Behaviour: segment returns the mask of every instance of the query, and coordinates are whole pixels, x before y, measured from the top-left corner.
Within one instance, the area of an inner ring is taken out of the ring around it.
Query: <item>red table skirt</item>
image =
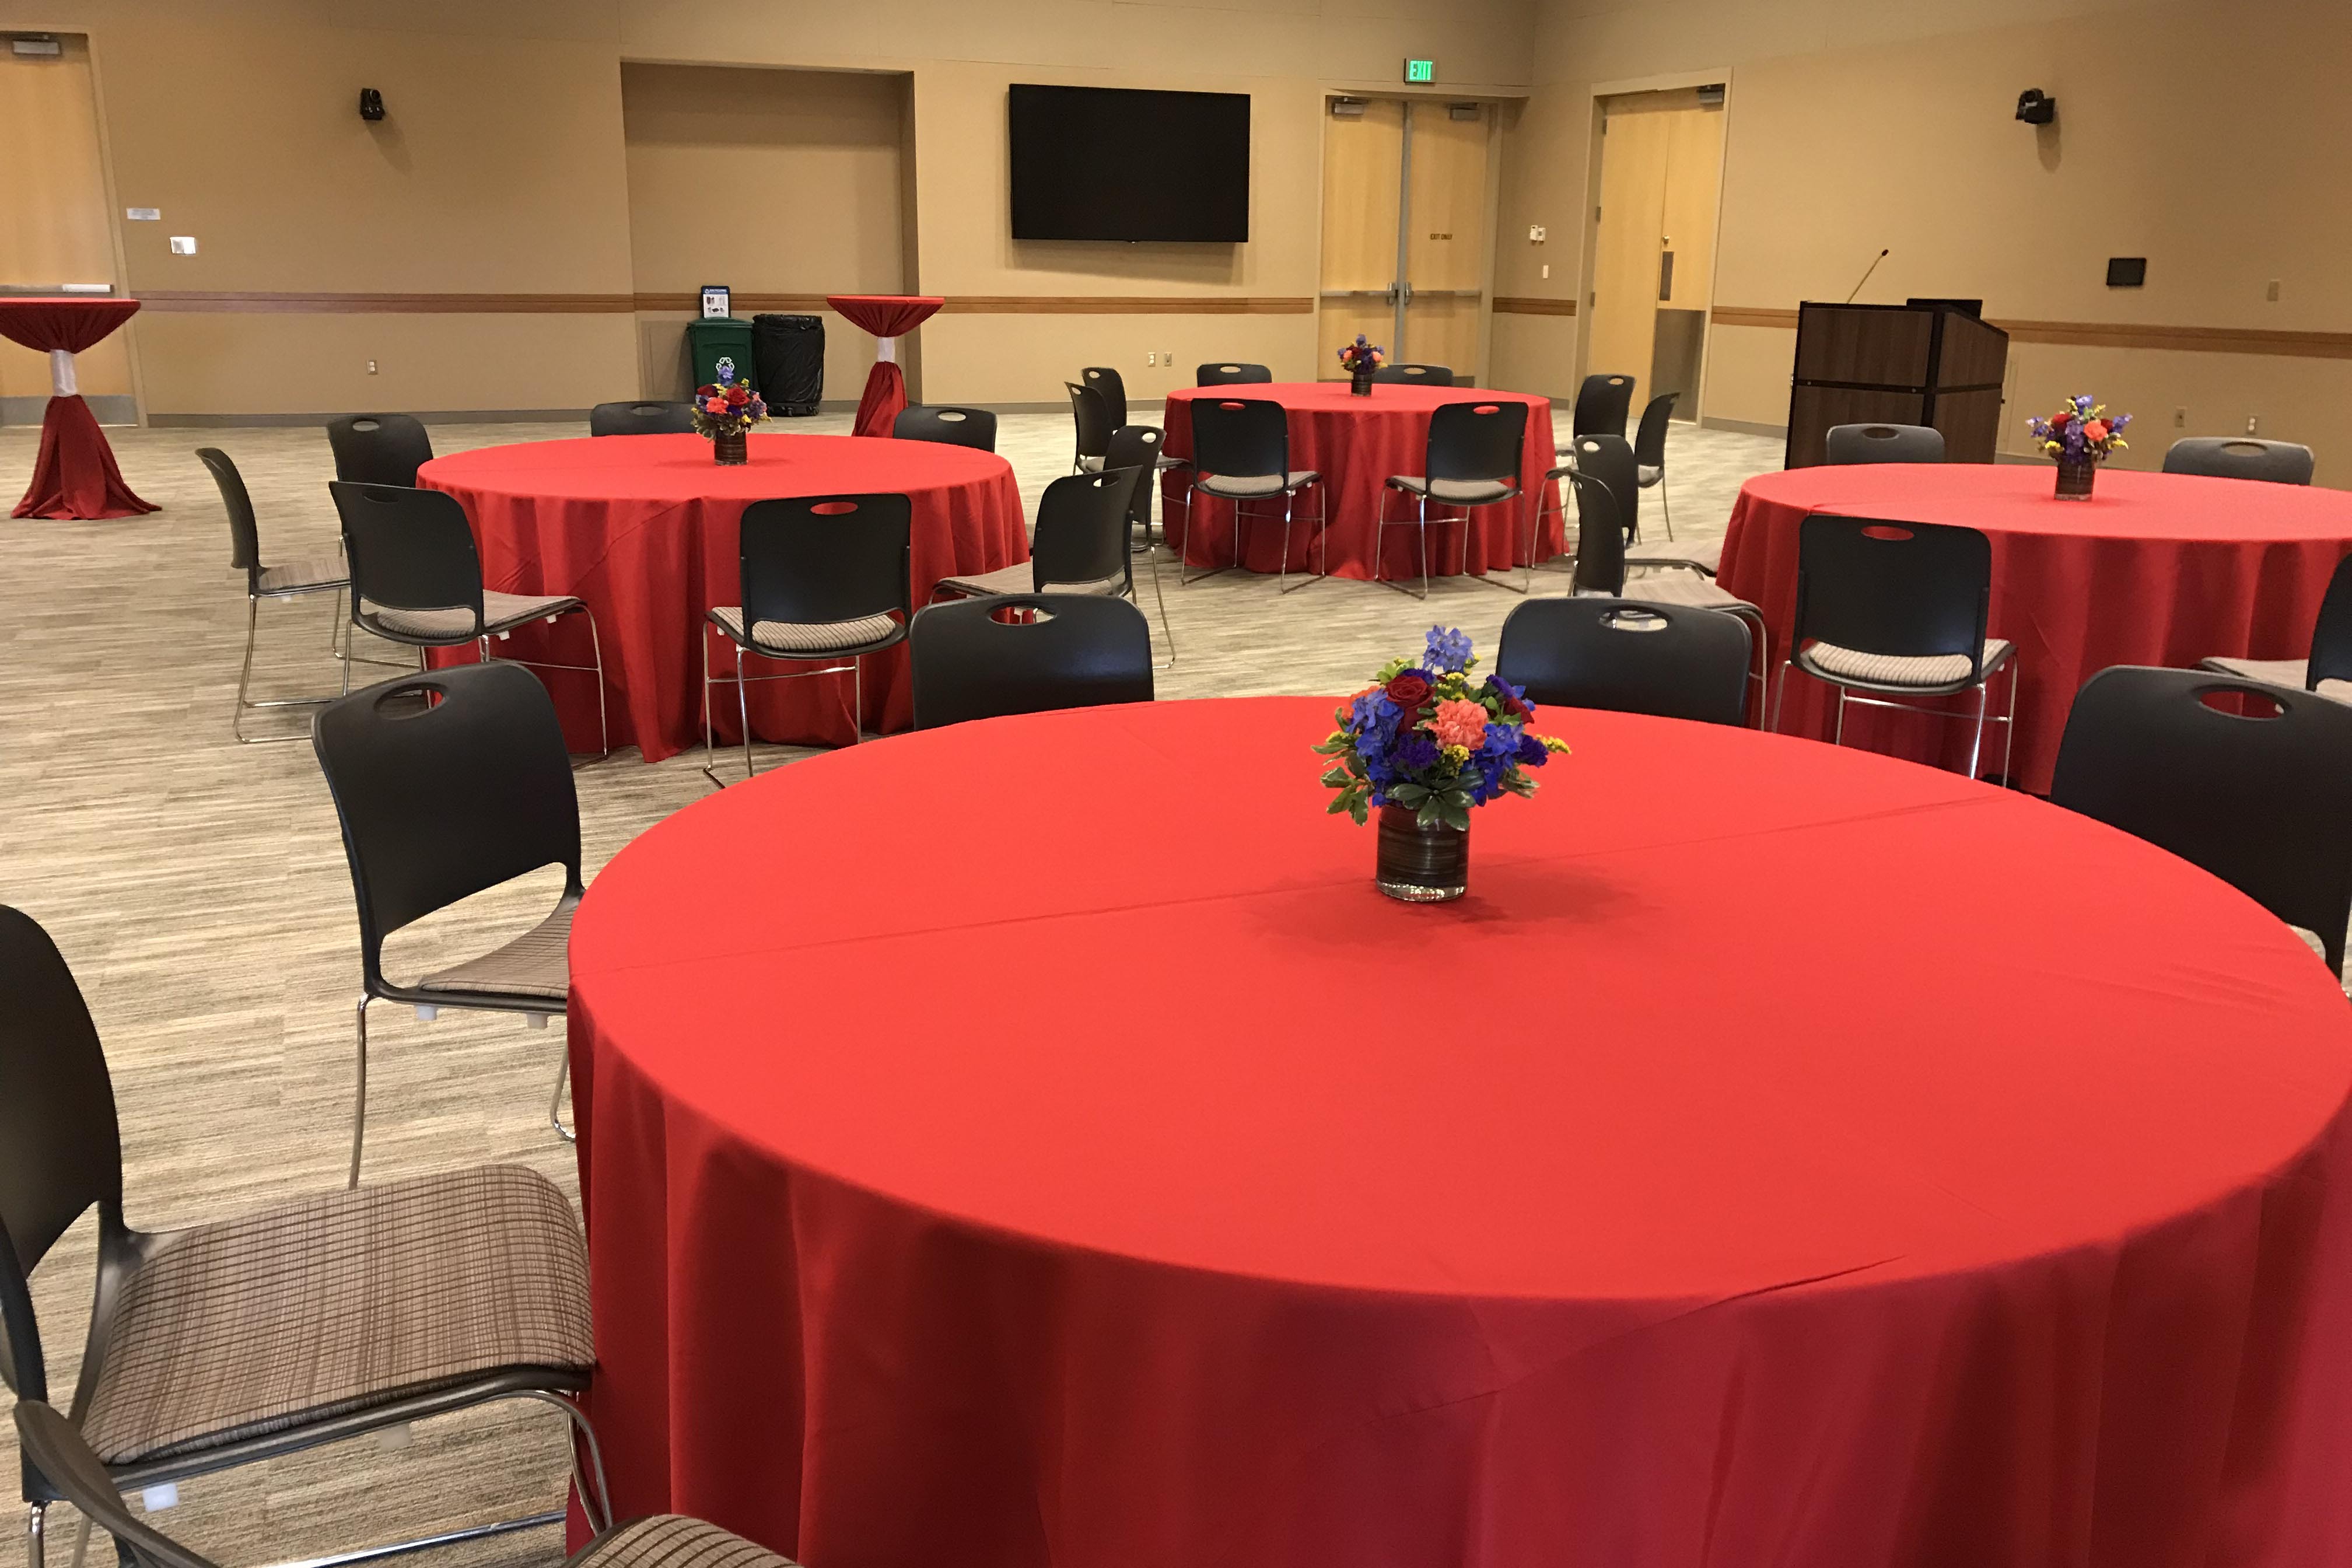
[[[912,596],[919,609],[941,578],[992,570],[1028,558],[1020,495],[1009,466],[994,455],[934,444],[756,433],[749,438],[752,462],[736,468],[713,465],[709,442],[692,435],[607,437],[497,447],[436,459],[420,471],[419,484],[454,493],[465,506],[479,543],[487,588],[511,593],[577,595],[593,611],[607,677],[612,745],[636,744],[648,763],[702,743],[703,646],[714,676],[732,675],[733,647],[704,620],[709,606],[740,604],[740,518],[750,500],[772,496],[904,491],[912,499]],[[842,674],[751,682],[746,694],[755,738],[811,746],[850,744],[852,677]],[[862,727],[869,733],[902,730],[911,723],[911,692],[904,645],[864,657]],[[550,626],[533,625],[496,647],[501,657],[592,665],[591,633],[576,615]],[[544,674],[573,751],[594,751],[600,732],[593,677],[551,670]],[[713,689],[712,713],[720,744],[741,742],[736,692],[730,680]],[[761,677],[835,662],[794,664],[749,658],[746,672]]]
[[[2048,465],[1949,465],[1820,467],[1759,476],[1744,486],[1730,521],[1719,577],[1723,587],[1759,606],[1771,638],[1774,682],[1790,648],[1801,520],[1811,511],[1976,527],[1989,537],[1993,563],[1988,634],[2017,644],[2017,720],[2011,774],[2018,786],[2046,795],[2073,697],[2098,670],[2119,664],[2189,667],[2210,656],[2303,659],[2332,572],[2352,543],[2352,494],[2324,489],[2117,470],[2101,472],[2091,502],[2056,501]],[[1941,701],[1951,720],[1849,705],[1843,743],[1947,767],[1966,769],[1977,703],[1973,692]],[[1826,684],[1790,673],[1779,724],[1783,732],[1829,739],[1835,724],[1835,694]],[[1987,724],[1982,768],[1989,776],[2000,769],[2004,739],[1999,724]],[[1990,714],[1999,717],[2011,697],[2006,671],[1991,682]]]
[[[1305,383],[1181,389],[1169,396],[1164,413],[1167,454],[1189,459],[1193,452],[1190,405],[1196,396],[1265,398],[1283,403],[1287,413],[1290,467],[1323,476],[1294,500],[1288,571],[1325,570],[1339,577],[1370,579],[1377,544],[1382,579],[1417,579],[1422,570],[1419,502],[1401,492],[1385,494],[1391,525],[1377,542],[1387,479],[1423,473],[1431,411],[1445,402],[1522,402],[1530,405],[1522,451],[1521,496],[1515,501],[1469,510],[1468,568],[1474,574],[1506,571],[1528,562],[1528,533],[1539,509],[1546,510],[1535,559],[1550,559],[1564,551],[1558,488],[1543,479],[1556,462],[1549,400],[1520,394],[1379,384],[1368,398],[1354,397],[1346,384]],[[1194,517],[1187,518],[1188,468],[1175,468],[1162,476],[1162,523],[1169,542],[1193,566],[1229,565],[1234,563],[1234,517],[1231,503],[1194,497]],[[1241,526],[1241,563],[1250,571],[1271,574],[1284,569],[1282,500],[1249,503]],[[1433,576],[1461,572],[1465,510],[1433,505],[1428,508],[1428,570]],[[1328,542],[1318,542],[1310,521],[1325,507],[1329,520]]]
[[[81,395],[52,396],[47,406],[33,475],[26,494],[14,508],[13,516],[55,519],[117,519],[161,510],[130,490],[102,430]]]

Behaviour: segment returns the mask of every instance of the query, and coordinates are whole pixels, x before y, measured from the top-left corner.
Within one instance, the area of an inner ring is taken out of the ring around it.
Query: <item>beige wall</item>
[[[2352,343],[2323,339],[2317,354],[2215,353],[2042,342],[2065,333],[2022,323],[2214,328],[2338,335],[2352,329],[2352,208],[2336,197],[2352,170],[2352,109],[2333,85],[2352,48],[2352,13],[2332,4],[2111,5],[2075,9],[2053,26],[2044,7],[1992,0],[1859,13],[1807,0],[1688,0],[1672,6],[1540,0],[1536,91],[1508,146],[1499,293],[1577,296],[1594,89],[1674,76],[1728,80],[1730,98],[1717,308],[1788,310],[1806,298],[1842,298],[1882,245],[1893,252],[1861,297],[1884,302],[1919,293],[1983,297],[1990,318],[2018,323],[2003,444],[2018,448],[2025,413],[2074,390],[2092,390],[2146,422],[2133,462],[2153,466],[2174,434],[2241,432],[2251,413],[2264,435],[2310,442],[2321,451],[2322,478],[2352,483]],[[1704,410],[1708,416],[1771,425],[1785,421],[1792,331],[1718,324],[1712,331]],[[1545,391],[1571,390],[1578,367],[1557,342],[1527,346],[1511,369]],[[2012,120],[2017,93],[2039,86],[2061,100],[2058,125],[2040,132]],[[2107,290],[2104,265],[2111,254],[2149,257],[2147,289]],[[1551,226],[1548,245],[1526,243],[1529,222]]]
[[[42,156],[0,156],[0,283],[47,287],[67,283],[113,283],[117,279],[91,72],[82,39],[67,37],[54,58],[0,52],[0,149],[40,147]],[[0,339],[0,400],[12,400],[35,422],[51,392],[51,376],[47,356]],[[121,330],[77,357],[77,381],[84,395],[122,397],[131,392],[127,339]]]

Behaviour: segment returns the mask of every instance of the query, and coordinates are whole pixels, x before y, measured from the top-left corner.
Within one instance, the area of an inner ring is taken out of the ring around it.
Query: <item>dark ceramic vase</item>
[[[2087,500],[2092,498],[2097,465],[2092,458],[2061,458],[2057,461],[2055,497],[2062,500]]]
[[[737,431],[717,435],[712,439],[714,461],[722,466],[740,466],[748,463],[748,432]]]
[[[1468,831],[1444,826],[1421,826],[1414,809],[1383,805],[1378,816],[1376,882],[1381,891],[1390,897],[1410,902],[1444,901],[1461,898],[1467,889]]]

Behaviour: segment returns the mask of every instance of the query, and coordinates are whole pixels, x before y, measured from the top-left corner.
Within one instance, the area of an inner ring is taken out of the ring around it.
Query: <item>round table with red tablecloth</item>
[[[704,618],[710,606],[740,604],[740,522],[745,506],[758,499],[901,492],[912,500],[912,605],[921,607],[941,578],[980,574],[1029,558],[1021,500],[1010,464],[995,454],[937,443],[753,433],[745,466],[716,465],[709,440],[690,434],[610,437],[492,447],[435,459],[419,469],[419,485],[453,493],[464,506],[480,546],[486,588],[512,593],[576,595],[594,614],[612,695],[612,744],[636,744],[650,762],[700,742],[703,730],[701,637],[713,640],[712,669],[731,668],[731,653]],[[755,682],[748,692],[755,736],[775,742],[836,745],[850,742],[849,679],[844,676]],[[868,730],[905,729],[911,716],[904,645],[865,658],[865,725]],[[514,656],[590,664],[587,629],[573,618],[514,633]],[[549,682],[574,748],[593,750],[598,731],[593,680],[559,675]],[[714,713],[721,740],[740,736],[733,692],[726,689]]]
[[[73,357],[103,340],[137,312],[141,302],[133,299],[86,296],[0,298],[0,336],[50,357],[53,394],[46,406],[34,470],[27,489],[11,515],[57,519],[110,519],[139,515],[160,509],[129,490],[103,433],[79,391]]]
[[[1731,517],[1718,576],[1722,587],[1759,607],[1772,639],[1774,680],[1788,652],[1795,600],[1800,525],[1809,511],[1975,528],[1988,535],[1993,562],[1988,634],[2017,644],[2018,689],[2012,782],[2046,794],[2073,697],[2094,674],[2115,664],[2191,667],[2209,656],[2303,659],[2333,569],[2352,544],[2352,492],[2243,480],[2117,470],[2100,472],[2092,500],[2056,500],[2050,465],[1899,464],[1810,468],[1764,475],[1745,484]],[[1970,724],[1868,708],[1848,709],[1844,742],[1965,769]],[[1835,717],[1831,688],[1792,672],[1779,727],[1785,732],[1828,738]],[[1998,728],[1985,741],[1989,767],[2000,760]],[[1991,696],[1997,718],[2008,677],[1997,675]],[[1974,697],[1948,700],[1952,710],[1974,715]]]
[[[1542,770],[1540,794],[1475,814],[1466,899],[1410,907],[1375,891],[1373,831],[1326,815],[1317,757],[1334,700],[1276,698],[1107,708],[957,725],[811,759],[688,806],[631,843],[594,879],[572,931],[570,1026],[599,1363],[591,1399],[619,1515],[690,1512],[826,1568],[1331,1568],[1337,1564],[2052,1568],[2311,1568],[2352,1550],[2352,1007],[2299,938],[2226,884],[2137,839],[2021,795],[1864,752],[1726,727],[1557,709],[1537,718],[1575,748]]]
[[[1528,405],[1517,500],[1471,510],[1470,572],[1497,573],[1528,563],[1529,530],[1543,510],[1535,560],[1550,559],[1564,549],[1557,489],[1543,478],[1556,463],[1549,399],[1526,394],[1377,383],[1369,397],[1353,396],[1347,383],[1280,383],[1178,389],[1168,395],[1165,409],[1165,451],[1187,461],[1192,457],[1192,401],[1200,397],[1280,402],[1287,415],[1290,468],[1320,473],[1323,482],[1303,492],[1295,505],[1295,520],[1312,519],[1319,505],[1329,508],[1328,572],[1339,577],[1370,579],[1384,488],[1390,477],[1423,474],[1431,412],[1447,402]],[[1194,566],[1234,564],[1234,516],[1231,504],[1202,495],[1193,499],[1198,528],[1186,517],[1189,467],[1164,473],[1162,508],[1166,538]],[[1386,498],[1392,526],[1380,550],[1382,579],[1417,579],[1421,569],[1418,501],[1393,492]],[[1284,567],[1281,501],[1250,503],[1240,532],[1243,563],[1254,572],[1275,574]],[[1429,568],[1433,576],[1458,574],[1464,547],[1462,508],[1429,506]],[[1324,550],[1305,521],[1294,521],[1288,565],[1292,573],[1324,568]]]

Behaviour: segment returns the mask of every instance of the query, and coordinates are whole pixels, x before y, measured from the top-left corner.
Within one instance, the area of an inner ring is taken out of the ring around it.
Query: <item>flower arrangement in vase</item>
[[[1353,342],[1338,351],[1340,363],[1350,373],[1352,395],[1361,396],[1370,396],[1375,371],[1386,361],[1382,347],[1370,343],[1366,336],[1359,333]]]
[[[2028,428],[2045,454],[2057,460],[2056,497],[2060,499],[2088,500],[2092,495],[2096,465],[2115,452],[2128,448],[2121,433],[2133,418],[2129,414],[2108,416],[2105,406],[2086,394],[2070,399],[2051,417],[2032,416]]]
[[[767,416],[767,406],[761,395],[737,378],[732,362],[722,358],[717,368],[718,381],[697,388],[690,407],[695,432],[712,440],[714,461],[722,465],[740,465],[748,462],[748,435],[752,426]]]
[[[1532,732],[1534,711],[1522,691],[1496,676],[1475,677],[1471,638],[1458,629],[1432,627],[1421,659],[1395,658],[1379,671],[1374,682],[1334,712],[1335,731],[1315,752],[1335,759],[1321,781],[1338,793],[1328,809],[1364,824],[1375,807],[1380,811],[1376,882],[1381,892],[1406,901],[1427,902],[1460,898],[1466,889],[1470,811],[1504,794],[1532,797],[1538,786],[1528,771],[1569,750],[1565,742]]]

